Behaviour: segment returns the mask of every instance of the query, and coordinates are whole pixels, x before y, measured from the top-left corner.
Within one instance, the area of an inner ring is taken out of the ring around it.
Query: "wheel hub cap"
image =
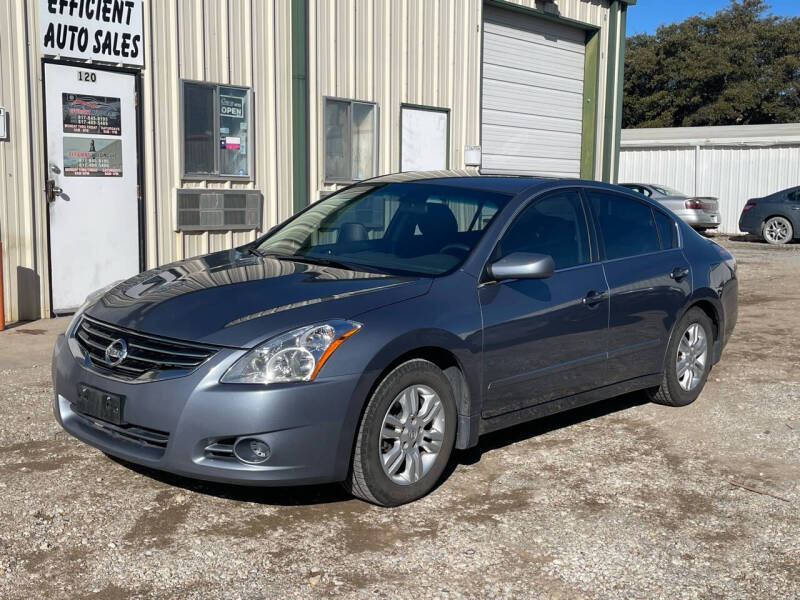
[[[445,413],[442,401],[433,389],[424,385],[415,385],[405,388],[391,403],[383,420],[379,443],[380,460],[386,475],[394,482],[401,485],[408,485],[416,482],[429,471],[435,462],[443,443],[445,427]]]
[[[691,323],[683,334],[679,343],[676,358],[676,373],[679,385],[685,391],[690,391],[696,388],[704,375],[708,356],[708,346],[706,333],[703,327],[698,323]]]

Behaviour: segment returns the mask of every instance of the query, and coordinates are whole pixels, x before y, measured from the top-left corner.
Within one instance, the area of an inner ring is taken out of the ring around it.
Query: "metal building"
[[[761,197],[791,187],[800,185],[800,124],[782,124],[623,130],[621,144],[619,181],[661,184],[694,196],[713,196],[719,199],[721,222],[718,231],[722,233],[739,233],[738,220],[747,199]]]
[[[578,176],[613,181],[617,167],[626,10],[635,0],[6,0],[0,4],[0,235],[3,245],[3,299],[7,321],[44,317],[73,310],[92,289],[151,267],[246,243],[324,194],[354,181],[393,171],[477,168],[483,172]]]

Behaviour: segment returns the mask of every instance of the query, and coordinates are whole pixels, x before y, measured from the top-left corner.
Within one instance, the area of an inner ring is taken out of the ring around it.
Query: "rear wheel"
[[[450,384],[443,372],[430,361],[414,359],[400,365],[386,376],[370,398],[359,426],[350,475],[344,486],[353,494],[369,502],[384,506],[395,506],[418,499],[432,490],[444,471],[454,446],[456,425],[456,404]]]
[[[670,406],[685,406],[693,402],[700,394],[706,382],[711,366],[711,355],[713,344],[713,325],[707,314],[699,308],[692,308],[684,315],[675,328],[667,350],[665,370],[662,381],[659,387],[649,391],[649,397],[653,402]]]
[[[793,238],[793,230],[791,222],[787,218],[780,216],[774,216],[765,221],[762,228],[762,236],[764,240],[771,244],[779,245],[788,243]]]

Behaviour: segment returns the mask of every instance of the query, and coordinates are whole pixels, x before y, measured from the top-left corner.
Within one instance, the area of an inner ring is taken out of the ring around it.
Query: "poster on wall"
[[[62,93],[63,117],[63,132],[68,133],[77,133],[111,135],[117,136],[121,135],[121,107],[120,98]]]
[[[144,51],[142,5],[141,0],[39,0],[39,43],[41,54],[139,66],[144,66]]]
[[[70,136],[64,136],[63,145],[64,175],[68,177],[122,177],[122,142],[118,139],[105,139]]]

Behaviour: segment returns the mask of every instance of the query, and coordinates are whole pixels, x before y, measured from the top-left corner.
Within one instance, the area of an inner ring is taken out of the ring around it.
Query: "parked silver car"
[[[716,228],[720,225],[720,215],[718,205],[718,199],[713,197],[692,197],[665,186],[648,184],[628,183],[621,183],[620,185],[649,197],[669,209],[694,229],[700,231]]]

